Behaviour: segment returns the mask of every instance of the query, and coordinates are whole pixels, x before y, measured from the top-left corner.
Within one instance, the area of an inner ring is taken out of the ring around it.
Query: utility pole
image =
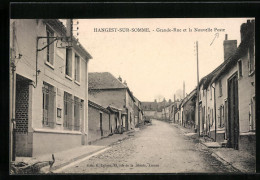
[[[197,66],[197,108],[198,116],[197,114],[198,120],[198,133],[200,137],[200,119],[199,104],[199,66],[198,51],[198,41],[196,41],[196,52]]]

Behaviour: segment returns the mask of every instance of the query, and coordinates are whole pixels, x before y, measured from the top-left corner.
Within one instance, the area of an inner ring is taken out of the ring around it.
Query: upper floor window
[[[242,77],[243,73],[242,72],[242,60],[239,60],[238,63],[238,72],[239,78]]]
[[[72,49],[71,48],[67,48],[66,51],[66,70],[65,71],[66,75],[69,75],[67,76],[72,77]]]
[[[210,87],[210,99],[212,99],[212,87]]]
[[[221,97],[223,95],[222,90],[222,82],[223,81],[219,80],[219,96]]]
[[[53,39],[52,37],[54,37],[54,33],[47,25],[46,29],[47,41],[47,45],[48,45],[46,49],[47,49],[47,57],[46,57],[48,64],[49,62],[52,66],[53,65],[54,59],[54,43],[50,43],[54,40]]]
[[[249,66],[248,64],[249,68],[249,74],[253,73],[255,69],[255,47],[252,45],[250,45],[248,51],[249,62],[248,60]]]
[[[80,82],[80,58],[76,53],[75,55],[75,80],[78,82]]]

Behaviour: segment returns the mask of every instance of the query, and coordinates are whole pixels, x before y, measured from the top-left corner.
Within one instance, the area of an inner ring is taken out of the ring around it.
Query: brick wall
[[[26,81],[18,81],[16,85],[16,128],[17,126],[16,132],[19,133],[27,133],[28,131],[28,118],[29,94],[29,89],[28,82]]]

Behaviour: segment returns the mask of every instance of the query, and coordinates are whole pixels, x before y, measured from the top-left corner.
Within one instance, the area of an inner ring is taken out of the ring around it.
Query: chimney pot
[[[228,40],[228,34],[225,34],[225,40]]]

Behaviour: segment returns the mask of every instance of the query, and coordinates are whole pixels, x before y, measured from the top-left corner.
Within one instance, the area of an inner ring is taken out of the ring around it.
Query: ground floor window
[[[83,102],[84,101],[78,98],[79,97],[74,97],[74,128],[72,128],[76,131],[79,131],[80,129],[80,125],[82,118]]]
[[[219,108],[219,117],[218,115],[219,122],[218,126],[220,127],[224,127],[224,107],[222,104]]]
[[[43,82],[43,86],[42,90],[43,94],[43,120],[42,122],[43,126],[48,127],[54,128],[55,124],[55,115],[54,117],[55,109],[54,105],[55,103],[55,97],[56,95],[55,88],[49,84],[45,82]]]
[[[64,92],[64,120],[63,125],[65,129],[72,130],[73,128],[72,112],[72,108],[73,102],[72,95],[66,92]]]

